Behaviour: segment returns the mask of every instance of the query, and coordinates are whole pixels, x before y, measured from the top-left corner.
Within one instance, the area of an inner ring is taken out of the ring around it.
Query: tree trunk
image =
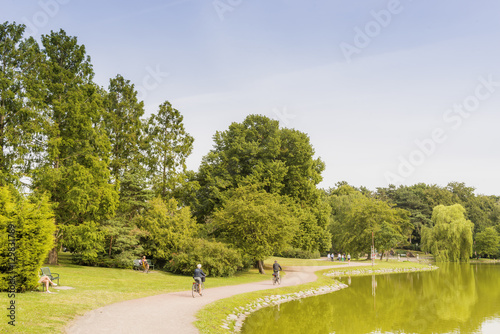
[[[260,275],[261,274],[265,274],[264,269],[263,262],[262,260],[258,260],[257,263]]]
[[[110,245],[109,250],[109,257],[111,258],[112,245],[113,239],[113,235],[111,235]]]
[[[48,262],[50,265],[57,265],[58,263],[58,246],[56,245],[49,253],[49,257]]]
[[[384,254],[384,252],[381,252],[380,261],[382,261]]]

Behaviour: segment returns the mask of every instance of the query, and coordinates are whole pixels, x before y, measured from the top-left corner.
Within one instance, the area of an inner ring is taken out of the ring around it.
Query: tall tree
[[[251,186],[235,188],[223,206],[214,214],[214,223],[224,239],[235,245],[257,262],[260,273],[264,274],[263,265],[263,260],[267,257],[286,249],[290,245],[294,235],[298,229],[298,221],[286,200],[279,195],[268,193]]]
[[[364,195],[347,185],[343,185],[335,192],[331,196],[330,201],[332,208],[332,219],[331,232],[333,236],[333,242],[334,248],[338,251],[342,251],[351,253],[355,256],[366,253],[371,255],[370,248],[372,241],[372,234],[375,239],[375,246],[379,251],[384,251],[396,246],[407,238],[413,227],[409,221],[408,216],[408,211],[394,207],[387,203],[378,199]]]
[[[42,149],[40,133],[43,122],[38,109],[40,100],[39,92],[42,91],[38,75],[40,62],[42,57],[38,44],[33,38],[23,39],[25,26],[6,22],[0,25],[0,65],[1,69],[0,76],[0,185],[6,185],[10,183],[14,183],[19,186],[22,178],[36,162],[35,158]]]
[[[328,227],[330,216],[330,208],[325,202],[321,191],[315,187],[321,180],[321,173],[324,168],[324,163],[318,158],[314,159],[314,150],[311,145],[308,136],[296,130],[286,129],[280,129],[279,122],[260,115],[248,115],[242,123],[232,123],[226,131],[216,133],[214,137],[214,147],[203,159],[197,177],[200,187],[194,212],[200,222],[205,221],[226,199],[230,190],[249,185],[255,185],[266,192],[283,196],[288,196],[303,209],[302,233],[297,234],[294,244],[306,247],[313,245],[318,250],[324,250],[330,247]],[[299,239],[309,233],[308,239],[312,243]],[[314,236],[314,240],[309,239]]]
[[[93,246],[99,244],[99,238],[81,238],[71,234],[93,232],[93,228],[98,228],[101,221],[109,218],[114,214],[118,200],[117,188],[110,183],[110,173],[108,167],[110,144],[102,125],[103,110],[103,92],[92,82],[93,74],[90,58],[86,54],[84,46],[77,43],[76,37],[69,37],[62,29],[60,32],[42,36],[43,52],[45,56],[44,64],[41,74],[45,88],[45,106],[46,118],[51,121],[44,132],[47,142],[47,152],[43,162],[35,175],[33,186],[37,191],[50,193],[52,203],[56,203],[55,214],[57,228],[56,233],[57,246],[50,252],[49,263],[53,264],[57,263],[57,253],[66,231],[66,237],[81,240],[89,244],[78,246],[85,250],[89,250],[89,255],[93,256]]]
[[[141,118],[144,113],[144,105],[143,101],[138,101],[137,96],[137,92],[129,80],[125,80],[121,75],[117,75],[115,78],[110,80],[109,91],[105,99],[105,107],[106,111],[104,115],[105,128],[111,144],[111,151],[109,167],[115,180],[120,180],[126,171],[131,169],[133,165],[137,168],[142,160],[141,155],[141,143],[143,135],[144,126]]]
[[[496,257],[500,256],[500,235],[495,228],[491,227],[487,227],[485,230],[476,234],[475,243],[475,251],[479,256]]]
[[[433,227],[424,227],[422,233],[422,241],[423,249],[432,253],[437,261],[445,262],[450,261],[454,262],[461,261],[468,262],[472,254],[473,239],[472,234],[473,234],[474,224],[465,218],[465,210],[461,204],[455,204],[450,206],[440,205],[434,208],[432,216]]]
[[[169,193],[175,190],[177,186],[181,183],[184,176],[186,158],[191,154],[194,140],[185,130],[183,122],[183,117],[178,110],[174,109],[170,103],[167,101],[160,105],[157,114],[152,114],[148,121],[146,135],[146,148],[147,164],[151,182],[156,195],[166,198]]]

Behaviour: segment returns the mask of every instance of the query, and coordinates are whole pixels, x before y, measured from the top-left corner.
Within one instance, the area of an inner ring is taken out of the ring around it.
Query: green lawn
[[[55,293],[30,292],[16,294],[16,327],[8,325],[8,318],[3,315],[0,325],[0,333],[62,333],[65,326],[78,315],[82,315],[88,311],[116,302],[170,292],[187,290],[191,289],[192,277],[175,275],[159,271],[154,271],[147,274],[129,269],[115,269],[78,266],[70,264],[67,258],[68,254],[61,254],[61,264],[57,266],[51,266],[51,271],[60,274],[60,286],[75,288],[70,290],[58,290],[54,288],[49,289]],[[248,272],[239,274],[230,278],[208,278],[206,284],[206,288],[221,286],[240,284],[270,279],[266,276],[260,275],[256,269]],[[5,292],[0,297],[0,307],[5,310],[1,313],[6,315],[10,300]]]
[[[50,267],[52,272],[60,274],[60,286],[75,288],[70,290],[58,290],[51,287],[52,294],[43,293],[39,291],[16,294],[16,327],[8,325],[8,318],[4,316],[0,324],[0,333],[62,333],[65,326],[77,316],[111,303],[165,293],[191,289],[192,278],[158,271],[154,271],[147,274],[129,269],[117,269],[77,266],[69,263],[69,255],[62,253],[60,257],[60,265]],[[253,269],[247,272],[242,273],[230,278],[207,278],[206,288],[248,283],[270,279],[268,275],[260,275],[257,270]],[[277,258],[272,257],[265,261],[266,270],[270,271],[270,267],[275,259],[284,267],[289,266],[300,266],[331,265],[332,269],[340,263],[321,260],[310,260]],[[5,313],[10,301],[6,292],[0,295],[0,304]],[[239,301],[236,300],[225,306],[230,307]],[[356,261],[352,261],[350,265],[355,266]],[[295,287],[291,289],[301,289]]]

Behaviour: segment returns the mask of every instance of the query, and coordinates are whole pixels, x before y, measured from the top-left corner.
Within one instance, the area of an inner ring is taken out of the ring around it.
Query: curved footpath
[[[66,329],[67,334],[104,333],[173,333],[198,334],[198,330],[192,323],[196,321],[195,314],[205,306],[217,300],[248,292],[275,288],[270,279],[260,282],[204,289],[203,297],[193,298],[190,291],[175,292],[121,302],[105,306],[89,312],[73,321]],[[332,268],[347,267],[347,265],[327,266],[285,267],[286,276],[282,280],[281,287],[302,284],[315,281],[317,277],[314,272],[320,270]]]

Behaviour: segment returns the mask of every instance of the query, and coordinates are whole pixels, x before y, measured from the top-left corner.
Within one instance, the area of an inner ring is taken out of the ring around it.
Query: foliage
[[[214,137],[214,147],[203,159],[196,179],[199,185],[198,197],[191,202],[199,222],[204,222],[231,197],[231,190],[241,187],[254,186],[263,191],[287,197],[302,209],[295,212],[302,217],[299,232],[295,235],[294,246],[309,249],[322,250],[330,247],[328,228],[330,208],[325,203],[320,191],[316,187],[321,180],[321,173],[324,169],[324,163],[318,158],[313,158],[314,150],[307,135],[296,130],[280,129],[279,122],[260,115],[248,115],[242,123],[232,123],[228,130],[216,133]]]
[[[15,191],[6,187],[0,187],[0,285],[0,290],[5,291],[11,283],[10,279],[14,277],[16,291],[28,291],[37,288],[40,269],[54,241],[53,234],[55,228],[52,210],[46,196],[38,197],[32,196],[26,199],[20,196],[15,197]]]
[[[121,75],[117,75],[114,79],[110,79],[109,90],[105,97],[104,101],[105,111],[103,115],[106,125],[105,129],[111,144],[110,162],[109,167],[115,180],[120,180],[124,176],[125,172],[130,170],[132,166],[137,166],[142,159],[141,151],[143,136],[144,125],[141,119],[144,113],[144,103],[137,100],[137,92],[129,80],[125,80]]]
[[[191,153],[194,139],[186,132],[183,122],[183,117],[178,110],[174,109],[167,100],[159,106],[158,114],[152,114],[147,123],[146,136],[146,163],[153,188],[156,195],[166,199],[168,192],[175,190],[179,183],[185,169],[185,162],[190,153]]]
[[[478,255],[482,256],[493,257],[498,257],[500,254],[500,234],[492,227],[488,227],[483,231],[476,234],[475,243],[475,251]]]
[[[465,209],[459,203],[449,206],[440,205],[434,208],[432,218],[433,227],[424,227],[422,233],[422,246],[424,250],[432,253],[437,261],[442,262],[450,261],[455,262],[461,261],[468,262],[472,254],[472,250],[473,240],[472,236],[474,224],[465,218]]]
[[[240,252],[234,249],[230,248],[224,244],[219,242],[214,242],[202,239],[193,239],[190,245],[185,252],[177,253],[172,254],[172,258],[167,264],[166,269],[172,272],[187,275],[192,275],[197,264],[202,264],[202,268],[207,275],[214,277],[222,277],[233,276],[237,271],[249,266],[248,261],[244,261]]]
[[[330,201],[332,208],[332,220],[331,231],[333,238],[333,246],[335,250],[352,254],[355,259],[359,254],[370,253],[370,249],[372,242],[372,233],[375,240],[375,248],[382,252],[394,247],[401,243],[410,232],[412,227],[408,220],[408,214],[406,210],[395,208],[385,202],[372,197],[367,196],[358,191],[353,191],[352,187],[344,185],[339,188],[339,193],[345,195],[332,195]]]
[[[246,255],[257,261],[261,261],[271,255],[289,247],[294,235],[298,229],[299,221],[292,213],[289,206],[279,195],[269,193],[249,186],[235,189],[222,208],[214,213],[214,224],[219,230],[223,239],[236,246]]]
[[[298,248],[289,248],[284,250],[277,254],[275,255],[280,257],[289,258],[310,259],[317,259],[321,257],[320,253],[317,251],[309,251]]]
[[[189,247],[197,233],[197,226],[195,221],[192,217],[189,207],[178,208],[178,203],[174,198],[166,201],[158,197],[149,202],[149,207],[145,210],[143,214],[137,217],[137,226],[145,232],[142,244],[144,248],[144,253],[149,257],[153,257],[158,261],[165,263],[172,258],[173,253],[178,253],[185,252]]]
[[[43,113],[48,122],[44,130],[46,141],[46,152],[33,177],[33,187],[37,192],[46,193],[50,196],[51,201],[55,203],[56,235],[56,247],[50,252],[49,261],[52,265],[57,263],[57,252],[64,238],[71,238],[70,233],[94,234],[99,232],[89,231],[90,226],[98,228],[102,220],[108,219],[114,215],[118,200],[117,186],[110,183],[111,174],[108,165],[110,144],[104,128],[103,119],[103,92],[92,82],[93,74],[92,66],[83,45],[79,45],[76,38],[69,36],[62,30],[42,36],[44,60],[40,75],[44,86],[44,104]],[[81,247],[92,257],[92,247],[99,248],[98,237],[87,239],[82,236],[72,236],[87,243]],[[77,227],[83,223],[82,229]]]
[[[0,156],[0,185],[5,186],[9,184],[14,184],[19,187],[23,174],[29,172],[42,149],[40,133],[44,121],[37,109],[40,104],[40,83],[38,79],[38,74],[40,67],[41,54],[38,45],[33,37],[23,39],[25,26],[6,22],[0,25]]]

